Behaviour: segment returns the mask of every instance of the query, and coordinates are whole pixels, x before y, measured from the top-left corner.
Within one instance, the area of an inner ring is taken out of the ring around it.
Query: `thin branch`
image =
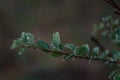
[[[102,61],[103,62],[108,61],[112,63],[120,63],[119,61],[113,61],[107,58],[102,59],[98,58],[93,58],[85,56],[80,56],[74,55],[75,58],[83,59],[90,60],[90,59],[98,61]],[[52,51],[48,51],[46,52],[52,53],[56,53],[66,55],[70,55],[70,53],[64,52],[60,52]],[[71,54],[72,54],[72,53],[71,52]]]
[[[74,55],[75,58],[83,59],[90,60],[90,59],[98,61],[102,61],[103,62],[108,61],[112,63],[120,63],[119,61],[114,61],[107,58],[102,59],[98,58],[93,58],[86,56],[82,56]],[[56,51],[52,50],[44,50],[46,51],[42,50],[43,51],[49,53],[55,53],[64,55],[68,56],[66,55],[70,56],[68,55],[72,54],[74,53],[61,52]],[[39,49],[36,47],[31,47],[34,49]],[[30,47],[29,46],[29,48],[30,48]]]
[[[91,36],[91,38],[92,42],[94,42],[102,51],[106,51],[105,50],[104,46],[100,43],[98,39],[93,36]]]
[[[117,1],[116,3],[115,0],[114,1],[112,0],[103,0],[106,2],[110,5],[118,10],[119,11],[115,11],[115,14],[120,15],[120,6],[117,5]]]

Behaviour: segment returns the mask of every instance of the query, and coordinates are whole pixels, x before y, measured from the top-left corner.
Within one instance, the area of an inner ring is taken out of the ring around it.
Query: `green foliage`
[[[21,35],[21,37],[13,41],[13,43],[11,47],[11,49],[18,49],[20,56],[25,50],[25,49],[29,48],[38,49],[42,50],[43,52],[50,53],[51,56],[54,57],[62,57],[64,61],[73,59],[74,58],[81,58],[88,59],[88,61],[90,64],[92,60],[96,60],[103,61],[106,65],[110,65],[111,67],[113,66],[117,68],[111,72],[109,76],[109,78],[112,78],[114,80],[120,80],[120,51],[116,49],[108,50],[104,49],[106,50],[101,49],[101,47],[97,41],[97,43],[95,42],[97,45],[96,47],[90,48],[91,47],[87,44],[85,44],[78,46],[76,46],[72,43],[65,44],[63,48],[62,43],[60,39],[60,34],[58,32],[54,33],[51,41],[51,45],[50,45],[45,42],[41,40],[39,40],[35,42],[34,40],[34,36],[30,33],[23,32]],[[114,43],[112,44],[117,44],[115,45],[120,46],[120,30],[119,21],[118,19],[114,20],[111,16],[108,16],[103,18],[101,23],[95,25],[93,31],[92,36],[99,37],[106,37]],[[70,53],[66,52],[66,49],[68,49],[72,52]]]
[[[21,55],[25,50],[25,48],[20,48],[19,51],[19,53],[17,54]]]
[[[55,50],[59,51],[63,50],[63,49],[60,38],[60,34],[57,32],[53,34],[52,42],[51,46],[52,44],[52,46]]]
[[[48,51],[49,52],[51,50],[49,45],[43,41],[42,40],[38,40],[36,46],[37,47],[42,50],[44,51]]]
[[[107,50],[103,52],[101,52],[103,53],[99,55],[100,60],[101,59],[104,59],[108,57],[109,53],[109,51]]]
[[[19,50],[19,54],[21,55],[25,50],[25,48],[30,47],[34,45],[34,37],[31,33],[27,33],[23,32],[21,33],[21,37],[13,41],[11,48],[11,49],[15,49],[18,48]]]
[[[76,46],[73,44],[67,43],[69,44],[65,44],[64,47],[65,47],[72,50],[73,52],[75,50]]]
[[[13,43],[11,47],[11,49],[19,48],[19,47],[23,46],[24,47],[28,47],[34,45],[34,36],[30,33],[28,33],[22,32],[21,37],[13,41]]]
[[[111,54],[112,52],[112,56],[115,61],[119,61],[120,59],[120,52],[116,50],[112,50]]]
[[[99,56],[99,47],[94,47],[92,51],[92,53],[94,56],[95,57]]]
[[[76,47],[74,51],[74,54],[80,56],[85,56],[89,53],[90,49],[88,45],[86,44],[79,47]]]
[[[113,78],[113,80],[120,80],[120,69],[115,69],[117,70],[112,71],[110,75],[109,74],[109,78]]]

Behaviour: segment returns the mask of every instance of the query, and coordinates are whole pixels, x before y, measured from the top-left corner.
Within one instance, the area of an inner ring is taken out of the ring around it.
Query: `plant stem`
[[[118,3],[114,1],[116,0],[112,1],[114,0],[103,0],[112,6],[113,7],[117,9],[119,11],[115,11],[115,14],[120,15],[120,7],[116,4]]]
[[[103,51],[105,51],[105,47],[100,43],[98,39],[93,36],[91,36],[91,38],[92,42],[93,42]]]
[[[108,61],[112,63],[120,63],[120,62],[116,61],[113,61],[107,58],[102,59],[98,58],[91,58],[91,56],[82,56],[74,55],[75,58],[83,59],[90,60],[90,59],[98,61],[102,61],[103,62]],[[56,51],[52,50],[47,50],[43,52],[52,53],[56,53],[58,54],[69,55],[74,53],[61,52]],[[39,49],[36,47],[31,47],[34,49]],[[43,50],[42,49],[42,51],[43,51]]]

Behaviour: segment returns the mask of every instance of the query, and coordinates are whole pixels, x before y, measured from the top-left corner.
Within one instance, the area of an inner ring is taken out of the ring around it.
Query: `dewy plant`
[[[98,36],[102,37],[106,37],[110,39],[111,41],[111,43],[116,44],[116,46],[120,47],[120,30],[119,19],[115,19],[115,20],[110,16],[106,16],[108,17],[104,17],[101,22],[94,27],[93,30],[91,37],[91,39],[96,45],[95,47],[91,48],[90,48],[88,44],[84,44],[79,46],[77,46],[72,43],[68,43],[64,45],[62,43],[60,39],[60,35],[59,32],[55,32],[52,37],[51,44],[47,44],[47,43],[41,40],[34,41],[34,35],[28,32],[22,32],[21,37],[13,41],[13,43],[11,47],[11,49],[18,49],[19,55],[20,55],[28,48],[38,49],[49,54],[50,55],[54,57],[62,57],[64,61],[75,58],[81,58],[86,59],[90,62],[89,63],[93,60],[103,61],[106,65],[108,65],[112,67],[114,66],[115,68],[110,74],[108,78],[115,80],[120,80],[120,52],[117,48],[109,50],[107,49],[102,45],[100,43],[99,39],[97,38]],[[105,0],[106,2],[118,10],[119,11],[115,11],[115,14],[120,15],[120,9],[115,1],[111,0]],[[67,49],[71,50],[71,53],[66,52],[66,48]],[[99,34],[99,35],[96,34],[100,33]]]

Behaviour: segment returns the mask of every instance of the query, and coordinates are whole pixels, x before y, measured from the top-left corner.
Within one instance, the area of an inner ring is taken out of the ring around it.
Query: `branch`
[[[115,14],[120,15],[120,7],[116,4],[118,3],[114,1],[116,0],[112,1],[114,0],[103,0],[106,2],[110,5],[118,10],[119,11],[115,11]]]
[[[106,51],[105,50],[104,46],[100,43],[98,39],[93,36],[91,36],[91,38],[92,42],[94,42],[102,51]]]
[[[101,58],[92,58],[89,56],[90,57],[86,56],[80,56],[74,55],[73,53],[61,52],[56,51],[52,50],[45,50],[47,51],[41,50],[48,53],[55,53],[64,55],[69,56],[71,54],[73,54],[73,55],[75,58],[83,59],[90,60],[102,61],[103,62],[109,61],[111,63],[120,63],[119,61],[114,61],[107,58],[99,59]],[[36,47],[31,47],[34,49],[39,49]],[[30,48],[30,47],[29,46],[29,48]]]

